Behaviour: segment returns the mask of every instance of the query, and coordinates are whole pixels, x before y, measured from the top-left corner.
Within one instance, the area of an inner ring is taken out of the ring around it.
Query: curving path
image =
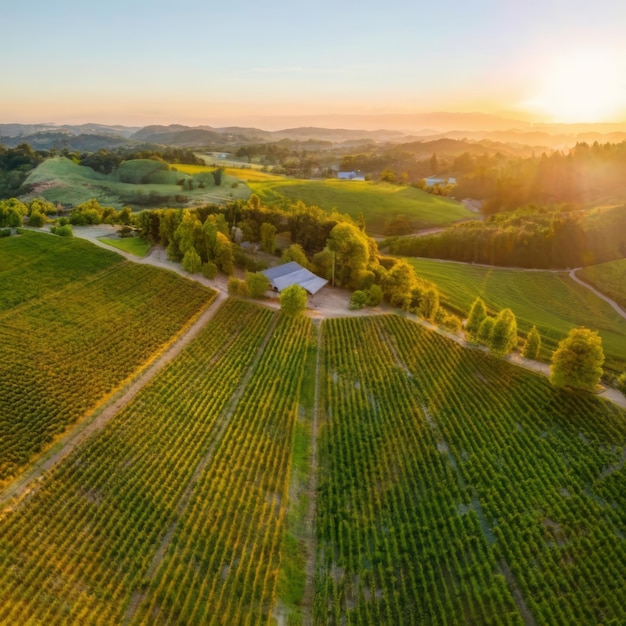
[[[575,268],[569,272],[569,275],[572,280],[591,291],[598,297],[606,302],[622,317],[626,320],[626,312],[613,300],[576,275],[576,272],[583,268]]]

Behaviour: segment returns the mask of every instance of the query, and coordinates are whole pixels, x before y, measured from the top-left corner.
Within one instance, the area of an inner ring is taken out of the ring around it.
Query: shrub
[[[380,305],[383,300],[383,291],[381,286],[377,284],[373,284],[367,291],[368,300],[366,305],[374,307]]]
[[[270,287],[270,281],[265,275],[259,272],[246,274],[246,283],[248,291],[251,297],[256,298],[261,298]]]
[[[247,297],[249,294],[248,287],[246,281],[235,277],[231,276],[228,282],[228,293],[233,296]]]
[[[208,279],[213,279],[217,276],[218,269],[214,262],[208,261],[202,265],[201,271],[204,276]]]
[[[626,395],[626,373],[622,373],[617,379],[617,387],[619,391]]]
[[[291,316],[299,314],[306,308],[307,300],[307,293],[304,288],[296,284],[294,284],[283,290],[280,295],[280,302],[282,311],[286,314]]]
[[[367,304],[368,298],[368,292],[361,290],[355,290],[350,298],[349,309],[354,310],[359,310],[363,308]]]

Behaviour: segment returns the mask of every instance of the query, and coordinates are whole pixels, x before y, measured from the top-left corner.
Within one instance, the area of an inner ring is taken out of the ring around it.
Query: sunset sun
[[[546,116],[555,122],[569,123],[580,122],[601,122],[609,120],[622,112],[626,107],[626,81],[616,58],[606,53],[586,51],[573,54],[556,60],[537,70],[537,74],[541,77],[535,93],[525,102],[528,109]]]

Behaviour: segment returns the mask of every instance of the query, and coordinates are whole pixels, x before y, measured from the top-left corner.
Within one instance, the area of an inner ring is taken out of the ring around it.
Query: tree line
[[[626,212],[622,206],[567,212],[533,206],[494,215],[482,221],[473,221],[456,224],[441,233],[424,237],[412,237],[397,239],[390,242],[389,250],[394,254],[435,258],[502,266],[533,268],[569,268],[596,264],[626,257]]]

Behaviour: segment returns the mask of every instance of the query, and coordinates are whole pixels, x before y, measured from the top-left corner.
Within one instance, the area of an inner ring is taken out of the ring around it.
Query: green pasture
[[[458,202],[444,197],[431,195],[414,187],[375,183],[368,181],[325,180],[321,181],[295,180],[276,181],[260,182],[251,181],[247,185],[268,205],[280,203],[284,197],[293,202],[300,200],[309,205],[315,205],[329,211],[335,209],[341,213],[346,213],[356,219],[360,213],[364,215],[368,232],[383,234],[386,220],[403,213],[416,229],[448,225],[463,219],[473,219],[475,215]]]
[[[589,283],[599,291],[616,301],[622,308],[626,309],[626,259],[619,260],[586,267],[576,272],[579,278]]]
[[[124,162],[117,171],[107,175],[96,172],[90,168],[78,165],[65,157],[53,157],[45,161],[30,174],[24,183],[34,187],[29,197],[43,197],[47,200],[75,206],[95,197],[102,205],[117,207],[130,206],[134,208],[149,208],[157,206],[175,206],[183,204],[198,204],[220,202],[233,199],[246,199],[250,194],[249,189],[237,178],[223,173],[221,186],[216,186],[210,168],[190,174],[177,170],[178,166],[169,166],[163,162],[145,159]],[[182,186],[176,183],[181,180],[185,181]]]
[[[626,321],[615,312],[610,306],[587,289],[573,281],[566,272],[530,271],[470,265],[426,259],[409,258],[409,262],[420,276],[434,282],[439,287],[444,304],[464,315],[468,313],[472,303],[477,296],[481,296],[492,313],[508,307],[515,313],[521,332],[525,334],[533,324],[537,326],[545,348],[543,356],[547,358],[560,340],[574,327],[583,326],[598,331],[602,337],[604,350],[607,357],[607,368],[626,369]]]
[[[142,237],[112,238],[103,237],[99,240],[110,246],[139,257],[144,257],[149,251],[152,245]]]

